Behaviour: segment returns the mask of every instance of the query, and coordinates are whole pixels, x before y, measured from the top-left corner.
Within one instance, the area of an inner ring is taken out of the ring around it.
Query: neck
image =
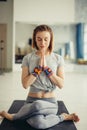
[[[36,53],[37,55],[41,55],[42,51],[41,50],[37,50]],[[44,52],[45,55],[49,55],[49,53],[50,55],[49,50],[48,50]]]

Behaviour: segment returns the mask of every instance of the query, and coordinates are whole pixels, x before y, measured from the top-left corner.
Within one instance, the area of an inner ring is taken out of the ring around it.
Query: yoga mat
[[[36,130],[36,129],[32,127],[28,124],[27,125],[26,121],[13,121],[13,122],[6,119],[4,119],[1,124],[0,126],[0,130]],[[77,130],[74,123],[72,122],[74,121],[65,121],[63,122],[62,122],[50,128],[46,129],[47,130]],[[23,105],[24,104],[24,100],[15,100],[12,104],[8,112],[10,113],[14,113],[18,111]],[[58,108],[59,106],[58,114],[60,114],[64,112],[68,113],[68,110],[67,110],[65,105],[63,101],[58,101]]]

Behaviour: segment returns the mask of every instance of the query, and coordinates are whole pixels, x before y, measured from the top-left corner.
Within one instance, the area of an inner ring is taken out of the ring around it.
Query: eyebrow
[[[47,39],[49,37],[44,37]],[[38,38],[42,38],[40,37],[35,37]]]

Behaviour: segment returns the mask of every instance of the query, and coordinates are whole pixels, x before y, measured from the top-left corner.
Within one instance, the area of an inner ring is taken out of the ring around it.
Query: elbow
[[[25,89],[29,88],[27,86],[23,85],[23,88]]]
[[[59,87],[61,90],[64,86],[64,81],[63,79]]]
[[[57,86],[60,88],[61,89],[65,86],[63,85]]]
[[[61,90],[64,86],[64,82],[63,82],[57,86],[60,88]]]
[[[28,87],[28,85],[22,82],[22,85],[24,89],[27,89]]]
[[[29,87],[23,85],[23,88],[26,89]]]

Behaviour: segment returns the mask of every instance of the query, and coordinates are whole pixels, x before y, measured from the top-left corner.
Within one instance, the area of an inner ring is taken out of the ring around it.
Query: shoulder
[[[52,52],[51,56],[52,54],[52,57],[54,57],[58,60],[59,60],[64,58],[60,55],[56,53]]]
[[[32,55],[33,57],[34,52],[30,52],[32,53],[29,53],[23,57],[23,61],[25,59],[29,60],[27,59],[31,58]]]
[[[60,55],[56,53],[53,52],[52,55],[55,59],[59,65],[64,65],[64,58]]]
[[[30,53],[24,56],[22,62],[22,66],[29,66],[30,59],[33,55],[33,52]]]

